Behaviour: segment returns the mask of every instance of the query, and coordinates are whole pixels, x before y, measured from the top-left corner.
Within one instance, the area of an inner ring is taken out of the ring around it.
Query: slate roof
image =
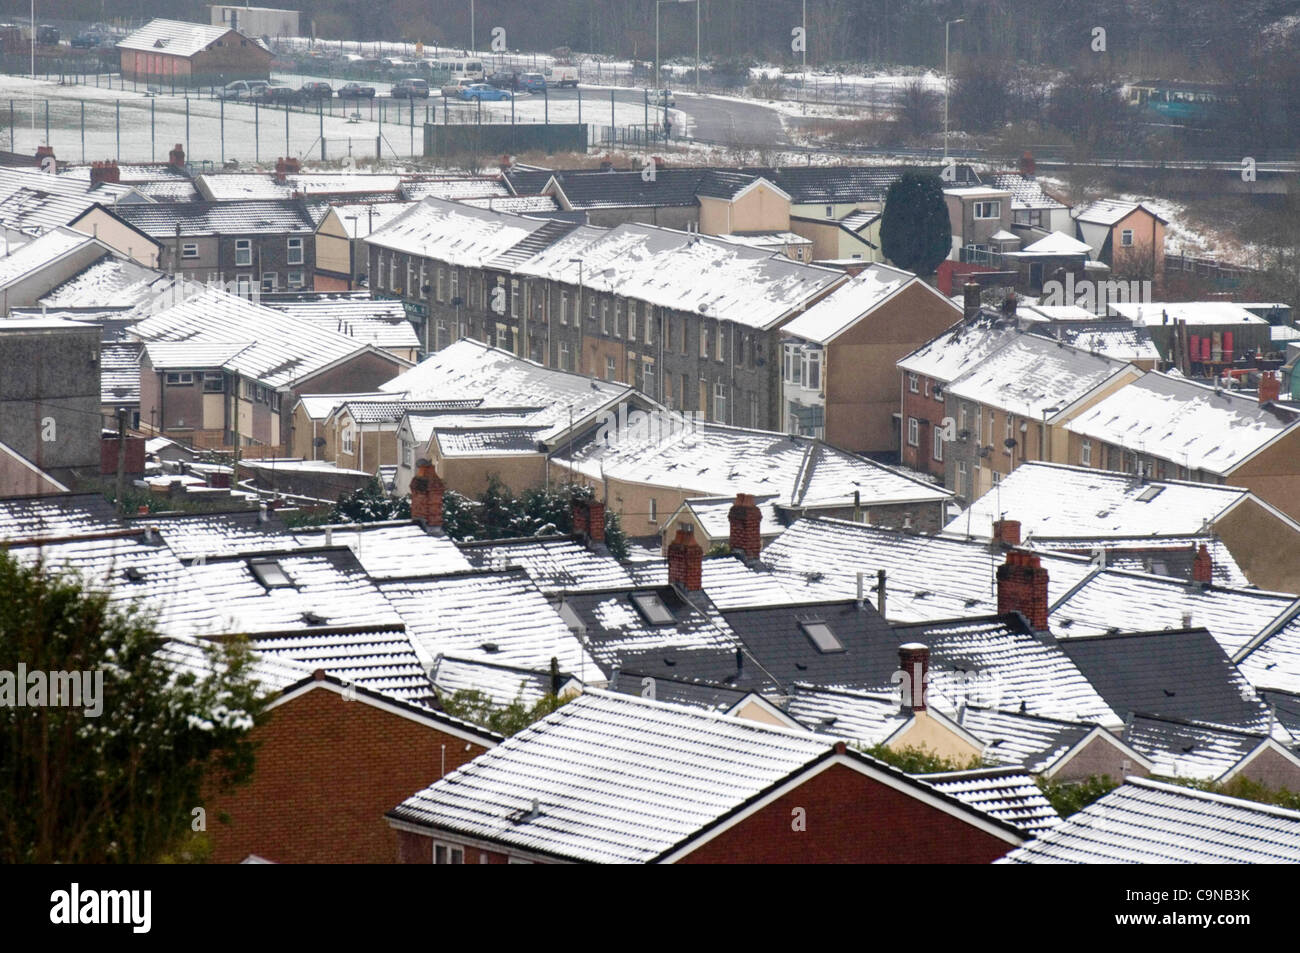
[[[730,523],[729,514],[736,501],[733,496],[693,497],[682,504],[683,512],[688,513],[688,519],[703,530],[708,537],[715,540],[728,540],[730,535]],[[755,496],[755,504],[760,511],[760,538],[774,538],[784,530],[784,521],[777,505],[778,496]]]
[[[1155,362],[1161,360],[1159,351],[1145,328],[1137,327],[1128,322],[1095,319],[1086,323],[1073,320],[1040,322],[1029,327],[1028,332],[1038,336],[1061,341],[1073,347],[1121,361],[1138,361]]]
[[[306,666],[311,670],[321,669],[345,682],[421,705],[429,705],[433,699],[433,686],[401,625],[362,630],[325,627],[279,633],[262,633],[249,646],[258,656],[288,659]]]
[[[1165,777],[1211,781],[1219,780],[1252,752],[1268,741],[1267,731],[1255,732],[1233,731],[1220,726],[1182,719],[1137,715],[1130,719],[1123,732],[1124,740],[1152,762],[1154,772]],[[1274,732],[1284,743],[1290,743],[1289,735],[1274,728]]]
[[[92,237],[65,227],[56,227],[29,242],[16,248],[0,258],[0,288],[5,288],[52,265],[82,248],[98,246],[107,250]]]
[[[138,404],[140,400],[140,380],[139,363],[142,346],[136,342],[106,342],[101,344],[100,359],[101,403],[105,405],[126,404]]]
[[[208,173],[197,176],[194,181],[196,187],[206,200],[216,202],[289,199],[297,193],[305,197],[328,196],[345,196],[349,198],[372,197],[378,201],[398,199],[401,177],[396,174],[352,172],[309,172],[287,175],[283,183],[278,183],[271,174],[262,172]]]
[[[459,691],[475,691],[487,696],[495,707],[505,707],[518,700],[530,708],[550,693],[551,679],[549,669],[534,669],[444,655],[438,657],[429,669],[429,674],[440,697],[447,697]],[[568,676],[561,674],[562,684],[568,681]]]
[[[968,705],[952,713],[960,725],[985,743],[983,756],[986,761],[998,764],[1021,766],[1030,773],[1037,774],[1047,770],[1091,733],[1098,725],[1072,720],[1046,717],[1002,709]]]
[[[580,862],[655,862],[705,829],[771,790],[779,783],[836,754],[830,739],[701,710],[606,692],[588,692],[397,806],[386,815],[393,821],[446,829],[515,848]],[[887,775],[894,783],[942,798],[984,819],[970,807],[867,757],[852,752],[842,755],[870,774]]]
[[[784,711],[814,732],[852,740],[869,747],[883,743],[911,720],[912,715],[901,710],[898,695],[841,688],[830,688],[814,684],[797,683],[791,687]]]
[[[1022,540],[1030,535],[1061,539],[1073,537],[1125,537],[1194,536],[1224,517],[1252,494],[1243,488],[1179,481],[1139,480],[1126,474],[1045,462],[1025,462],[1003,478],[995,491],[988,492],[971,504],[970,510],[946,525],[944,532],[990,539],[993,522],[1002,515],[1020,522]]]
[[[53,495],[0,497],[0,542],[9,543],[27,540],[40,540],[108,532],[121,529],[114,506],[100,493],[71,493]]]
[[[424,199],[390,220],[367,237],[367,242],[378,247],[467,267],[480,267],[517,244],[544,225],[544,221],[507,213],[480,209],[460,203],[430,197]]]
[[[573,448],[558,447],[553,458],[594,479],[615,479],[652,486],[667,486],[706,496],[734,496],[738,491],[773,497],[776,505],[812,508],[853,506],[856,491],[863,505],[906,502],[933,503],[950,498],[950,491],[808,437],[692,421],[692,426],[647,427],[638,435],[630,425],[628,434],[611,445],[601,441],[600,432],[593,432]]]
[[[1100,535],[1088,537],[1060,538],[1037,536],[1027,542],[1027,547],[1042,552],[1072,553],[1076,555],[1094,557],[1097,551],[1104,551],[1106,569],[1166,576],[1187,583],[1193,582],[1194,558],[1200,546],[1205,545],[1212,561],[1212,580],[1215,585],[1227,588],[1248,588],[1251,583],[1223,541],[1217,537],[1185,536],[1132,537]]]
[[[970,321],[960,321],[931,341],[920,347],[897,362],[899,369],[924,375],[944,383],[953,381],[978,365],[984,358],[1020,335],[1016,319],[994,311],[982,311]]]
[[[382,348],[419,349],[420,341],[411,322],[406,315],[401,300],[372,299],[368,293],[347,293],[349,294],[300,296],[298,300],[275,299],[264,295],[260,302],[298,319]]]
[[[1067,207],[1046,193],[1036,178],[1012,172],[990,175],[988,184],[994,188],[1012,193],[1012,209],[1063,209]]]
[[[998,863],[1300,863],[1300,812],[1292,811],[1160,782],[1134,778],[1067,819],[1056,828],[1007,855]]]
[[[1013,825],[1031,836],[1037,836],[1053,829],[1061,823],[1060,817],[1032,778],[1021,770],[1013,768],[986,768],[977,770],[926,774],[917,776],[942,792],[951,795],[991,816]]]
[[[827,344],[919,279],[914,274],[886,265],[877,263],[870,265],[782,327],[783,334],[823,344]],[[960,309],[953,306],[953,318],[960,317]]]
[[[1150,632],[1188,628],[1183,617],[1190,616],[1190,625],[1208,629],[1225,653],[1232,656],[1276,621],[1288,615],[1297,604],[1296,596],[1259,590],[1193,586],[1162,576],[1113,570],[1095,573],[1065,597],[1050,596],[1049,629],[1062,640],[1084,635],[1098,635],[1112,632]]]
[[[635,223],[625,223],[609,229],[579,227],[515,268],[516,274],[578,285],[578,268],[573,259],[582,259],[582,285],[591,292],[610,293],[658,306],[701,314],[712,319],[764,330],[796,312],[845,279],[843,271],[800,263],[768,250],[753,248],[700,234]]]
[[[738,170],[744,173],[763,176],[790,195],[794,205],[840,204],[862,202],[883,202],[889,186],[901,176],[903,172],[918,169],[916,166],[896,165],[866,166],[793,166],[778,169],[757,167]],[[979,185],[980,179],[969,164],[961,163],[955,167],[956,176],[951,184],[955,186]],[[920,167],[919,171],[942,172],[942,166]]]
[[[1300,612],[1291,614],[1285,622],[1273,626],[1261,639],[1253,640],[1235,656],[1235,660],[1243,675],[1257,688],[1266,688],[1276,691],[1300,694]]]
[[[495,572],[478,570],[459,573],[381,580],[378,587],[398,613],[423,660],[430,664],[439,654],[541,670],[548,669],[551,658],[556,658],[561,669],[587,681],[598,670],[595,662],[571,632],[562,619],[521,569]]]
[[[547,593],[588,589],[607,589],[633,585],[629,569],[610,555],[593,553],[573,537],[530,537],[526,538],[460,543],[460,553],[476,568],[499,570],[514,567],[523,569],[539,590]]]
[[[430,196],[447,200],[462,200],[484,198],[505,199],[511,196],[510,188],[497,176],[468,176],[456,178],[436,178],[406,179],[401,183],[400,192],[408,199],[417,201]]]
[[[268,235],[288,234],[303,235],[314,233],[316,224],[302,200],[286,198],[271,200],[136,204],[114,206],[111,212],[135,228],[158,240],[175,239],[178,227],[181,237],[217,235],[222,236],[263,234]]]
[[[702,181],[709,171],[701,168],[668,168],[657,170],[654,178],[646,181],[641,170],[604,172],[592,171],[563,171],[554,173],[553,182],[563,194],[562,204],[574,209],[590,210],[614,208],[671,207],[688,207],[697,205],[696,197]],[[537,191],[546,194],[552,193],[552,186],[549,182]]]
[[[1119,634],[1071,638],[1060,642],[1060,646],[1116,713],[1123,717],[1136,712],[1174,718],[1194,719],[1206,724],[1267,733],[1270,717],[1266,707],[1207,630],[1199,628],[1164,632]]]
[[[174,279],[162,272],[131,261],[106,254],[103,258],[51,290],[39,300],[39,304],[49,309],[116,308],[129,308],[153,299],[174,286]]]
[[[617,670],[612,672],[606,690],[639,697],[646,697],[645,693],[649,685],[653,684],[653,700],[692,707],[725,714],[752,693],[747,690],[705,681],[668,677],[661,674],[650,676],[638,672]]]

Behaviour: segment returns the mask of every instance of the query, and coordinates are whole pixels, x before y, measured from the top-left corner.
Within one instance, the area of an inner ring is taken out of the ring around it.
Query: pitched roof
[[[112,255],[105,256],[54,288],[39,300],[39,304],[52,310],[63,308],[72,309],[112,307],[125,309],[153,299],[174,285],[174,278],[158,270]]]
[[[886,265],[877,263],[869,266],[830,293],[783,327],[782,331],[790,336],[828,345],[837,337],[913,283],[923,284],[914,274]],[[960,309],[948,302],[953,309],[954,317],[960,316]]]
[[[415,349],[421,346],[413,325],[407,317],[401,301],[371,298],[369,293],[347,293],[349,294],[298,296],[293,300],[263,296],[262,303],[299,319],[381,348]]]
[[[1011,852],[998,863],[1300,863],[1300,812],[1160,782],[1131,777],[1126,783],[1065,820],[1053,830]]]
[[[447,262],[454,265],[479,267],[514,246],[545,225],[545,221],[502,212],[475,208],[461,203],[429,197],[422,200],[372,232],[366,240],[377,247]]]
[[[212,235],[287,234],[303,235],[315,232],[316,224],[302,200],[286,198],[273,200],[131,204],[119,204],[111,209],[113,214],[135,228],[158,240],[175,239],[178,233],[183,237]]]
[[[116,44],[118,48],[151,52],[164,52],[168,54],[187,57],[205,49],[232,31],[229,26],[215,26],[193,22],[158,18],[150,21],[144,26],[122,39]]]
[[[114,506],[99,492],[0,497],[0,542],[9,543],[25,540],[53,539],[98,533],[121,529]]]
[[[1061,819],[1032,777],[1019,769],[1002,767],[953,772],[925,774],[917,776],[942,792],[950,795],[1033,836],[1039,836],[1061,824]]]
[[[1012,209],[1066,209],[1066,206],[1046,193],[1036,178],[1018,173],[1009,172],[995,174],[989,178],[989,184],[994,188],[1012,192]]]
[[[261,658],[283,658],[305,665],[311,670],[322,669],[343,681],[420,705],[427,705],[433,700],[433,686],[401,625],[360,629],[325,627],[279,633],[262,633],[252,640],[250,647]]]
[[[834,757],[924,798],[935,798],[971,821],[988,816],[857,752],[838,754],[828,738],[706,711],[605,692],[588,692],[388,812],[389,821],[450,830],[527,851],[580,862],[652,862],[669,857],[701,833],[816,764]],[[998,835],[1015,844],[1010,828],[996,821]]]
[[[805,306],[845,279],[843,271],[800,263],[779,254],[694,233],[635,223],[626,223],[610,229],[579,227],[515,268],[517,274],[579,285],[579,270],[575,260],[582,260],[581,286],[593,292],[609,293],[663,307],[690,312],[754,328],[768,328]]]
[[[140,380],[139,365],[141,346],[136,342],[103,342],[100,351],[101,385],[101,402],[105,405],[138,403],[140,399]]]
[[[1247,644],[1234,658],[1242,674],[1257,688],[1266,688],[1276,691],[1300,694],[1300,612],[1296,612],[1282,623],[1271,626],[1264,636]]]
[[[986,356],[1000,348],[1020,334],[1016,319],[996,311],[982,311],[970,321],[961,321],[898,361],[897,366],[904,371],[914,372],[945,383],[955,380],[980,363]]]
[[[1058,231],[1055,231],[1023,248],[1018,254],[1055,256],[1060,255],[1087,254],[1093,249],[1088,244]]]
[[[1201,470],[1226,476],[1265,447],[1300,427],[1300,416],[1270,404],[1262,405],[1254,398],[1150,370],[1138,379],[1066,422],[1067,431],[1180,465],[1189,470]]]
[[[518,700],[530,708],[551,692],[551,677],[548,669],[535,669],[473,659],[443,655],[438,657],[429,669],[429,674],[440,697],[447,697],[459,691],[473,691],[487,696],[493,706],[506,707]],[[568,676],[561,675],[562,685],[569,680]]]
[[[1260,326],[1270,323],[1237,303],[1225,301],[1195,301],[1191,302],[1113,302],[1109,304],[1110,309],[1130,321],[1149,326],[1157,326],[1182,320],[1190,326],[1207,325],[1221,325],[1230,326],[1249,325]]]
[[[729,538],[731,529],[729,515],[731,509],[735,504],[735,498],[730,496],[690,498],[683,503],[680,511],[688,514],[690,519],[712,540]],[[774,538],[784,530],[784,522],[776,504],[779,497],[773,495],[755,497],[754,502],[760,512],[759,532],[761,538]],[[665,526],[665,532],[672,523],[671,519]]]
[[[1060,411],[1107,383],[1132,370],[1131,365],[1032,335],[1018,335],[947,385],[947,393],[1028,418],[1034,422],[1042,421],[1045,412]]]
[[[641,170],[600,172],[596,171],[558,171],[538,192],[549,193],[557,186],[563,197],[563,203],[567,208],[587,210],[612,208],[665,207],[694,207],[701,182],[709,172],[700,168],[658,169],[652,179],[645,179]]]
[[[526,538],[461,543],[458,548],[469,563],[478,568],[498,570],[517,567],[523,569],[538,588],[546,593],[584,589],[606,589],[632,585],[632,578],[627,568],[612,556],[593,552],[572,537],[530,537]]]
[[[59,225],[0,258],[0,289],[4,289],[25,278],[55,264],[70,255],[81,250],[98,248],[107,254],[109,249],[90,236]]]
[[[1144,203],[1102,199],[1072,210],[1072,217],[1078,221],[1112,226],[1136,210],[1141,208],[1163,223],[1168,222]]]
[[[1275,725],[1271,729],[1276,738],[1270,739],[1268,731],[1239,731],[1187,719],[1167,718],[1145,715],[1130,716],[1123,732],[1125,742],[1151,762],[1153,772],[1166,777],[1207,781],[1221,781],[1253,753],[1280,740],[1291,745],[1291,738],[1285,730]]]
[[[1143,361],[1153,363],[1160,361],[1160,353],[1146,328],[1136,327],[1130,322],[1094,318],[1087,322],[1076,320],[1050,320],[1034,323],[1027,329],[1030,334],[1063,342],[1073,347],[1120,361],[1130,362]]]

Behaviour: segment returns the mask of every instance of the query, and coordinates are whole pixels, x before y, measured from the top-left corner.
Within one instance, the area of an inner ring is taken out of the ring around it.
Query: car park
[[[430,94],[430,87],[426,80],[419,78],[406,78],[394,83],[389,94],[394,98],[427,98]]]
[[[236,101],[248,101],[259,97],[262,89],[269,85],[266,81],[253,80],[249,81],[243,80],[237,80],[227,84],[217,91],[217,98]]]
[[[333,90],[329,83],[317,81],[303,83],[298,92],[301,99],[314,101],[319,100],[328,99],[333,97]]]
[[[475,83],[461,88],[460,98],[467,101],[490,101],[509,100],[513,98],[511,92],[497,88],[486,83]]]

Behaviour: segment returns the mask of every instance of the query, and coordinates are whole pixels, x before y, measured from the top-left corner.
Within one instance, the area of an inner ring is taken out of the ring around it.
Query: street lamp
[[[476,36],[475,27],[475,5],[474,0],[470,0],[471,26],[471,41],[468,53],[472,55],[475,51]]]
[[[949,35],[951,25],[963,23],[965,18],[961,18],[945,22],[945,71],[944,116],[944,161],[948,159],[949,95],[950,78],[949,65]]]

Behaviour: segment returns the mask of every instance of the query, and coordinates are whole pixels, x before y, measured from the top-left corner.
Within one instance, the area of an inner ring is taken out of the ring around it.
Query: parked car
[[[93,49],[101,45],[106,37],[100,33],[89,31],[76,34],[70,42],[73,49]]]
[[[393,84],[389,94],[394,98],[427,98],[430,94],[430,87],[426,80],[419,78],[405,78]]]
[[[513,98],[512,93],[506,90],[499,89],[486,83],[474,83],[463,88],[460,94],[461,99],[468,101],[490,101],[509,100]]]
[[[664,107],[675,108],[676,104],[674,94],[668,89],[662,89],[657,91],[655,102],[657,106]]]
[[[355,82],[349,82],[340,87],[336,94],[340,98],[372,98],[376,95],[376,91],[375,87],[362,85]]]
[[[258,97],[262,89],[269,84],[265,81],[252,81],[238,80],[227,84],[217,92],[218,98],[229,100],[249,100]]]
[[[333,97],[333,90],[329,83],[317,81],[303,83],[298,92],[301,99],[308,100],[326,99]]]
[[[48,24],[42,24],[37,29],[37,34],[36,38],[37,44],[51,46],[60,44],[61,36],[60,31],[53,26]]]
[[[490,85],[498,89],[516,91],[520,89],[520,73],[513,71],[502,71],[491,74],[486,78],[486,82]]]
[[[523,73],[520,78],[520,84],[522,89],[529,92],[544,92],[547,86],[545,77],[540,73]]]
[[[284,103],[293,102],[298,99],[298,91],[288,84],[278,83],[269,83],[254,91],[252,98],[262,103]]]
[[[464,90],[470,85],[470,81],[461,80],[457,80],[444,85],[440,89],[441,97],[448,98],[460,99]]]
[[[572,87],[577,88],[579,80],[577,67],[568,66],[555,66],[547,69],[544,74],[548,85],[554,88]]]

